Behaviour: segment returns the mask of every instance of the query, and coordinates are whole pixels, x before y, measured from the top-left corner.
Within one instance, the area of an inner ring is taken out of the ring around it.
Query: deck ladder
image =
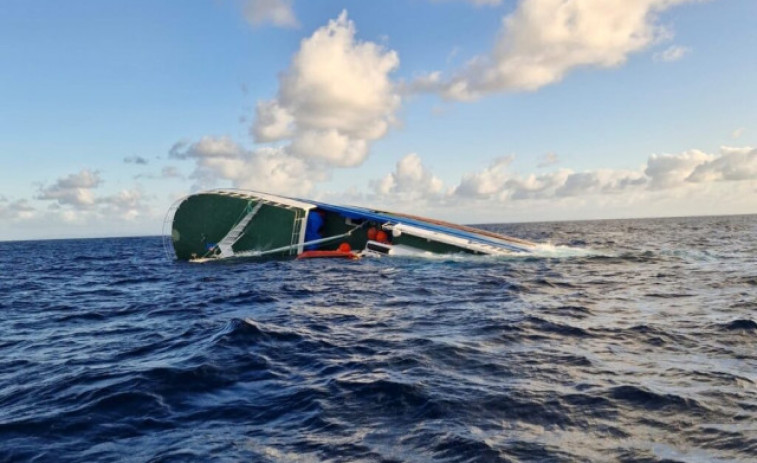
[[[295,245],[299,243],[303,220],[305,220],[306,216],[300,209],[294,209],[295,217],[294,216],[293,229],[290,244],[291,248],[290,255],[297,254],[300,250]]]
[[[218,243],[217,246],[220,251],[220,257],[230,257],[234,255],[232,247],[241,237],[244,233],[244,231],[248,224],[259,211],[263,205],[263,201],[259,201],[252,210],[245,215]]]

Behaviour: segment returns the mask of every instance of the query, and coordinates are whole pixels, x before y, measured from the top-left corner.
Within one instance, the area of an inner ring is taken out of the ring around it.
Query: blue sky
[[[412,212],[467,223],[744,213],[757,213],[757,29],[757,4],[752,0],[394,0],[390,2],[277,0],[175,1],[73,1],[7,0],[0,4],[0,156],[6,168],[0,187],[0,239],[51,238],[159,234],[164,213],[175,199],[204,188],[239,187]]]

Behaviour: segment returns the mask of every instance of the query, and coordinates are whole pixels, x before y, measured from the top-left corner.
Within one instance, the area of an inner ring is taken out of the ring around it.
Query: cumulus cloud
[[[684,183],[697,166],[706,163],[715,159],[715,156],[703,152],[699,150],[691,150],[677,155],[663,154],[654,154],[650,156],[644,173],[650,180],[650,188],[655,189],[665,189],[675,187]]]
[[[538,175],[533,174],[523,175],[508,170],[512,157],[497,159],[481,171],[463,174],[458,185],[451,189],[451,195],[464,199],[491,200],[501,202],[527,200],[572,198],[593,196],[603,197],[633,193],[654,192],[693,189],[698,184],[733,181],[757,181],[757,149],[749,147],[737,148],[723,146],[718,154],[709,154],[699,150],[691,150],[677,154],[654,154],[649,157],[645,165],[638,170],[604,169],[580,172],[564,169]]]
[[[395,170],[379,180],[371,183],[375,193],[380,196],[393,196],[402,200],[422,200],[441,195],[444,188],[443,182],[429,171],[423,164],[420,157],[415,153],[410,153],[397,162]]]
[[[496,220],[500,217],[513,220],[640,217],[652,215],[745,213],[754,211],[757,185],[757,149],[722,147],[718,153],[710,154],[697,150],[691,150],[676,154],[652,154],[639,169],[600,169],[578,172],[565,168],[538,174],[513,172],[512,157],[500,157],[479,171],[463,174],[455,187],[447,187],[426,168],[417,154],[410,154],[398,162],[393,172],[371,182],[371,191],[368,195],[355,190],[328,194],[326,199],[375,206],[379,204],[386,208],[470,222]]]
[[[96,202],[92,190],[98,187],[102,182],[99,172],[85,169],[78,173],[69,175],[56,181],[53,185],[41,188],[37,198],[43,200],[55,200],[60,206],[68,205],[80,208],[90,207]]]
[[[109,222],[129,221],[150,216],[153,212],[140,188],[124,189],[112,194],[104,194],[95,192],[104,183],[99,172],[85,169],[61,178],[51,185],[41,187],[39,193],[34,199],[51,202],[49,209],[44,216],[52,222],[58,221],[71,224],[93,223],[97,220],[105,220]],[[27,204],[19,204],[26,207],[31,207]]]
[[[395,121],[395,113],[402,102],[396,87],[389,75],[400,65],[397,53],[372,42],[363,42],[355,39],[356,29],[344,10],[338,17],[303,40],[289,67],[279,78],[279,89],[276,99],[257,103],[256,117],[250,131],[257,143],[288,140],[286,148],[290,154],[303,159],[311,159],[330,166],[355,166],[361,164],[369,153],[370,143],[384,136]]]
[[[561,81],[568,72],[581,66],[615,67],[624,63],[629,56],[670,35],[658,22],[658,15],[670,7],[695,0],[522,0],[513,13],[503,18],[502,25],[495,47],[488,55],[476,57],[463,69],[448,78],[443,78],[437,72],[411,83],[410,91],[431,91],[453,100],[473,100],[489,93],[511,91],[530,91]]]
[[[267,23],[282,27],[298,27],[298,22],[292,8],[292,0],[246,0],[243,5],[244,14],[247,20],[256,27]]]
[[[733,181],[752,181],[757,180],[757,149],[750,147],[731,147],[723,146],[717,154],[709,154],[699,150],[690,150],[677,154],[654,154],[650,156],[643,171],[647,188],[651,190],[657,190],[670,189],[693,184]],[[637,181],[636,185],[643,184]]]
[[[365,139],[353,138],[335,129],[327,129],[325,130],[310,130],[304,131],[294,138],[290,147],[291,153],[303,159],[310,159],[323,162],[330,166],[349,167],[361,164],[368,154],[368,143]]]
[[[31,219],[36,215],[36,209],[32,207],[28,200],[22,199],[11,201],[5,198],[0,197],[0,219],[7,220],[12,222]]]
[[[685,180],[698,183],[706,182],[723,181],[735,181],[757,179],[757,149],[748,148],[721,147],[721,156],[698,165]]]
[[[577,196],[596,193],[601,186],[601,182],[599,176],[596,172],[581,172],[579,173],[573,173],[568,176],[560,187],[555,190],[555,196],[560,197]]]
[[[203,137],[200,141],[193,143],[178,143],[171,149],[170,156],[179,159],[193,159],[197,165],[191,177],[197,180],[197,189],[215,185],[220,180],[229,180],[236,187],[268,192],[296,195],[304,195],[311,191],[315,182],[324,179],[324,173],[316,167],[310,165],[302,159],[291,155],[284,148],[272,148],[266,147],[254,150],[248,150],[226,137]]]
[[[228,137],[217,137],[205,136],[200,141],[193,143],[182,141],[175,143],[169,151],[169,157],[182,160],[189,159],[224,158],[229,159],[238,158],[245,149]]]
[[[556,196],[556,190],[564,186],[569,178],[573,173],[567,169],[562,169],[554,172],[538,175],[531,174],[524,177],[514,176],[510,177],[504,184],[500,193],[500,197],[515,200],[538,199],[548,198]]]
[[[496,159],[486,168],[482,172],[464,174],[459,185],[454,190],[454,194],[464,197],[481,198],[487,198],[501,192],[509,178],[507,168],[514,158],[511,156]]]
[[[482,171],[464,174],[459,184],[453,191],[454,195],[465,198],[488,199],[495,199],[499,201],[554,198],[577,196],[596,193],[604,188],[609,189],[612,185],[606,173],[596,172],[573,172],[568,169],[561,169],[554,172],[538,175],[531,174],[523,176],[507,171],[514,157],[498,158]]]
[[[661,62],[671,62],[678,61],[691,52],[691,49],[687,47],[676,45],[672,45],[666,49],[653,55],[653,60]]]
[[[113,195],[101,197],[96,199],[96,204],[104,206],[103,211],[107,211],[107,215],[116,216],[122,219],[132,220],[144,213],[147,207],[144,201],[144,195],[139,189],[124,189]]]
[[[275,98],[258,102],[250,133],[257,144],[273,143],[267,146],[248,149],[226,136],[207,136],[195,142],[181,141],[170,150],[170,158],[195,161],[195,170],[190,176],[197,181],[193,188],[216,186],[218,182],[230,182],[236,187],[289,194],[309,194],[316,183],[327,178],[332,168],[359,166],[368,156],[373,142],[383,137],[395,122],[395,114],[401,103],[397,87],[389,75],[400,65],[397,53],[375,43],[356,39],[356,27],[344,10],[338,17],[302,40],[287,69],[279,75],[279,87]]]
[[[513,200],[561,198],[622,193],[639,189],[648,183],[642,172],[603,169],[585,172],[574,172],[569,169],[561,169],[555,172],[539,175],[531,175],[524,177],[513,176],[506,184],[506,197]]]
[[[295,119],[286,109],[282,108],[276,100],[270,101],[260,101],[256,106],[256,116],[255,121],[250,131],[254,138],[258,142],[267,142],[279,140],[291,137],[294,133],[294,127]]]

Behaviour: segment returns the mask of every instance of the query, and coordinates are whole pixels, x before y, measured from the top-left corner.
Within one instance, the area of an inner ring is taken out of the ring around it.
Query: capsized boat
[[[440,254],[508,255],[529,254],[536,247],[535,243],[474,228],[416,216],[359,207],[336,205],[245,190],[219,189],[190,195],[177,201],[168,212],[164,226],[171,226],[170,240],[176,259],[199,262],[237,257],[260,258],[285,258],[322,256],[334,257],[348,249],[356,255],[387,256],[418,256]]]

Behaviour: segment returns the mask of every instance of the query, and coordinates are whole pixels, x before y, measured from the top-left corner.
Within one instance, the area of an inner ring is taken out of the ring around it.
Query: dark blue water
[[[91,461],[426,461],[459,462],[492,461],[755,461],[757,450],[757,216],[530,224],[489,227],[514,235],[568,247],[546,248],[535,257],[521,258],[319,260],[190,264],[166,260],[160,238],[147,238],[0,243],[0,461],[70,462]]]

